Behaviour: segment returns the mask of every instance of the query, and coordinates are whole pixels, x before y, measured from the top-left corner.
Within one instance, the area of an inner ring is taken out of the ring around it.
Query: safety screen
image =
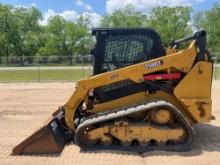
[[[136,34],[133,34],[129,35],[109,35],[106,39],[105,49],[104,53],[104,57],[101,71],[104,72],[109,71],[120,68],[137,63],[149,60],[150,59],[150,55],[152,50],[153,42],[151,38],[146,37],[146,35]]]
[[[130,80],[126,79],[128,80],[125,80],[117,82],[110,84],[97,88],[96,88],[94,92],[96,96],[98,96],[100,102],[104,102],[112,100],[126,96],[130,95],[131,94],[137,93],[145,90],[144,84],[142,83],[136,84]]]

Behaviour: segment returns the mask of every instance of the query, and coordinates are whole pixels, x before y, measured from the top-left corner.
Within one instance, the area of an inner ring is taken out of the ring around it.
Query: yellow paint
[[[158,71],[167,70],[171,69],[180,70],[183,72],[188,73],[191,69],[194,63],[194,61],[197,55],[197,48],[193,40],[188,48],[159,58],[129,66],[119,69],[97,75],[88,78],[77,82],[77,86],[74,92],[70,98],[64,106],[65,112],[65,120],[68,127],[74,131],[75,127],[73,123],[74,116],[77,109],[81,102],[87,99],[89,92],[98,87],[129,79],[136,83],[140,83],[144,81],[143,75],[152,73]],[[178,100],[173,96],[168,96],[164,94],[168,100],[172,103],[176,104],[178,108],[180,108],[183,114],[191,121],[193,121],[193,114],[192,112],[188,113],[189,108],[186,109],[186,106],[183,106],[181,102],[180,104],[178,99],[184,99],[189,98],[186,91],[182,93],[180,87],[175,88],[175,95],[177,96]],[[210,76],[211,73],[206,73],[205,69],[209,68],[206,64],[202,63],[198,63],[197,69],[203,70],[206,76]],[[98,111],[104,110],[105,106],[108,110],[111,107],[109,103],[103,103],[105,104],[95,106],[95,110]],[[146,70],[145,66],[159,61],[163,61],[163,65],[147,69]],[[125,105],[130,101],[127,99],[122,100],[120,99],[121,102],[118,105]],[[198,80],[194,79],[190,84],[186,83],[191,86],[191,83],[198,84]],[[147,95],[146,99],[155,97],[155,95],[151,94]],[[117,101],[113,101],[112,107],[118,106],[117,105]],[[210,93],[207,91],[203,92],[199,92],[201,93],[208,97],[207,93]],[[141,100],[145,97],[141,96],[138,96],[136,101],[140,99]],[[204,76],[202,76],[201,80],[204,80]],[[183,82],[184,89],[187,89],[184,84]],[[192,116],[188,116],[190,113]],[[203,98],[203,95],[202,96],[199,98]],[[198,77],[198,75],[193,75]],[[208,85],[210,86],[210,81]],[[186,96],[188,97],[181,97]]]
[[[158,123],[163,124],[165,124],[169,121],[171,117],[169,111],[168,111],[165,109],[160,109],[162,110],[158,110],[155,115],[155,117],[158,122]]]
[[[211,118],[211,112],[212,104],[211,99],[181,99],[181,100],[186,107],[189,113],[190,111],[191,115],[192,117],[193,115],[194,120],[199,123],[210,122]]]
[[[196,122],[209,122],[211,119],[211,104],[212,106],[211,98],[211,94],[212,64],[210,63],[201,61],[194,65],[194,66],[190,72],[185,76],[177,86],[174,91],[174,93],[178,99],[182,101],[182,102],[193,117]]]
[[[107,111],[113,109],[120,108],[118,107],[123,107],[127,106],[132,105],[138,102],[142,102],[146,100],[146,93],[144,92],[140,92],[138,93],[124,97],[110,101],[103,103],[94,105],[94,108],[92,110],[88,110],[88,112],[96,112]]]
[[[121,142],[128,143],[132,142],[133,140],[137,140],[140,142],[148,142],[153,139],[160,143],[161,142],[165,142],[168,140],[180,140],[181,137],[183,137],[184,133],[183,129],[179,128],[175,128],[163,127],[153,125],[146,123],[131,123],[120,121],[116,122],[111,125],[105,125],[105,126],[94,129],[88,132],[88,136],[90,140],[100,140],[104,142],[110,140],[108,139],[109,137],[105,134],[110,134],[111,135],[117,139],[119,139]]]
[[[205,62],[201,61],[194,65],[194,66],[190,72],[185,76],[177,86],[174,91],[174,93],[178,98],[183,99],[200,99],[198,98],[205,99],[210,99],[211,97],[211,88],[212,68],[212,64],[208,62]]]

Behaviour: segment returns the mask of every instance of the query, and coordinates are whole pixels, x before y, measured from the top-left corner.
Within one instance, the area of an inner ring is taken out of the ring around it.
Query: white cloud
[[[94,9],[90,6],[92,5],[86,4],[84,5],[85,7],[88,11],[92,11]]]
[[[84,8],[89,11],[92,11],[93,9],[91,5],[87,3],[82,0],[74,0],[77,7],[78,6]]]
[[[41,19],[39,23],[42,25],[47,25],[48,21],[50,18],[51,17],[55,16],[57,14],[53,11],[55,10],[49,9],[48,8],[47,12],[43,13],[43,16],[42,21]]]
[[[203,0],[125,0],[121,1],[117,0],[107,0],[106,4],[106,8],[107,12],[111,13],[112,12],[115,10],[122,8],[130,4],[134,6],[136,9],[141,10],[147,10],[157,6],[178,6],[176,5],[183,6],[192,6],[194,4],[202,3],[205,1]]]
[[[63,16],[65,20],[73,21],[76,20],[77,16],[78,16],[77,12],[76,12],[73,10],[65,10],[65,11],[59,14],[59,15]]]
[[[27,5],[19,4],[15,5],[16,9],[17,7],[20,8],[18,7],[27,8],[36,7],[38,6],[34,3],[29,4],[31,5]]]
[[[33,7],[37,7],[36,3],[31,3],[30,6]]]
[[[98,27],[100,23],[101,17],[102,19],[101,15],[98,14],[94,12],[85,12],[81,14],[84,16],[89,16],[91,19],[91,23],[90,27]]]
[[[39,22],[40,24],[46,26],[50,18],[55,16],[58,15],[62,16],[65,20],[71,21],[75,22],[80,15],[76,11],[72,10],[66,10],[60,13],[56,13],[54,10],[50,9],[49,9],[44,13],[43,14],[43,19]],[[84,15],[88,15],[91,19],[91,27],[95,27],[99,26],[100,21],[101,19],[101,15],[98,14],[94,12],[85,12],[81,14]]]
[[[76,2],[75,2],[77,6],[78,6],[82,7],[84,3],[82,0],[76,0]]]
[[[60,16],[64,17],[65,20],[74,21],[77,19],[78,15],[76,11],[72,10],[66,10],[61,13],[57,13],[53,10],[52,9],[48,9],[44,14],[43,12],[43,18],[40,22],[41,25],[47,25],[48,22],[50,18],[56,16],[56,15],[60,15]]]

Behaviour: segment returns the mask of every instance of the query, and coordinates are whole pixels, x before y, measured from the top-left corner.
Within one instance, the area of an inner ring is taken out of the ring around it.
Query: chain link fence
[[[0,57],[0,82],[28,82],[33,81],[31,82],[52,81],[74,81],[85,78],[92,75],[93,69],[92,67],[93,63],[93,57],[90,55],[86,55],[82,56],[78,55],[79,56],[45,56],[39,57],[35,56],[23,57],[13,57],[15,56],[7,57]]]
[[[213,79],[217,80],[220,79],[220,58],[217,57],[220,57],[220,54],[216,53],[212,53],[211,56],[212,54],[213,68]]]
[[[93,69],[93,56],[89,55],[85,55],[83,56],[79,55],[77,56],[43,56],[15,57],[14,56],[8,57],[0,57],[0,82],[34,82],[55,81],[59,82],[68,81],[76,81],[87,77],[92,75]],[[212,53],[213,67],[213,79],[220,79],[220,59],[217,57],[220,57],[218,53]]]

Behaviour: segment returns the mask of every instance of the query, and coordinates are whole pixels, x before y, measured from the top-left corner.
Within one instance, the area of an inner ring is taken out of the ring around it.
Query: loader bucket
[[[29,137],[19,144],[13,148],[12,155],[31,154],[57,154],[61,153],[65,145],[66,141],[64,135],[64,131],[61,125],[61,118],[63,117],[61,113],[57,113],[59,112],[57,110],[44,125],[44,126],[35,132]],[[56,114],[56,116],[53,115]]]

